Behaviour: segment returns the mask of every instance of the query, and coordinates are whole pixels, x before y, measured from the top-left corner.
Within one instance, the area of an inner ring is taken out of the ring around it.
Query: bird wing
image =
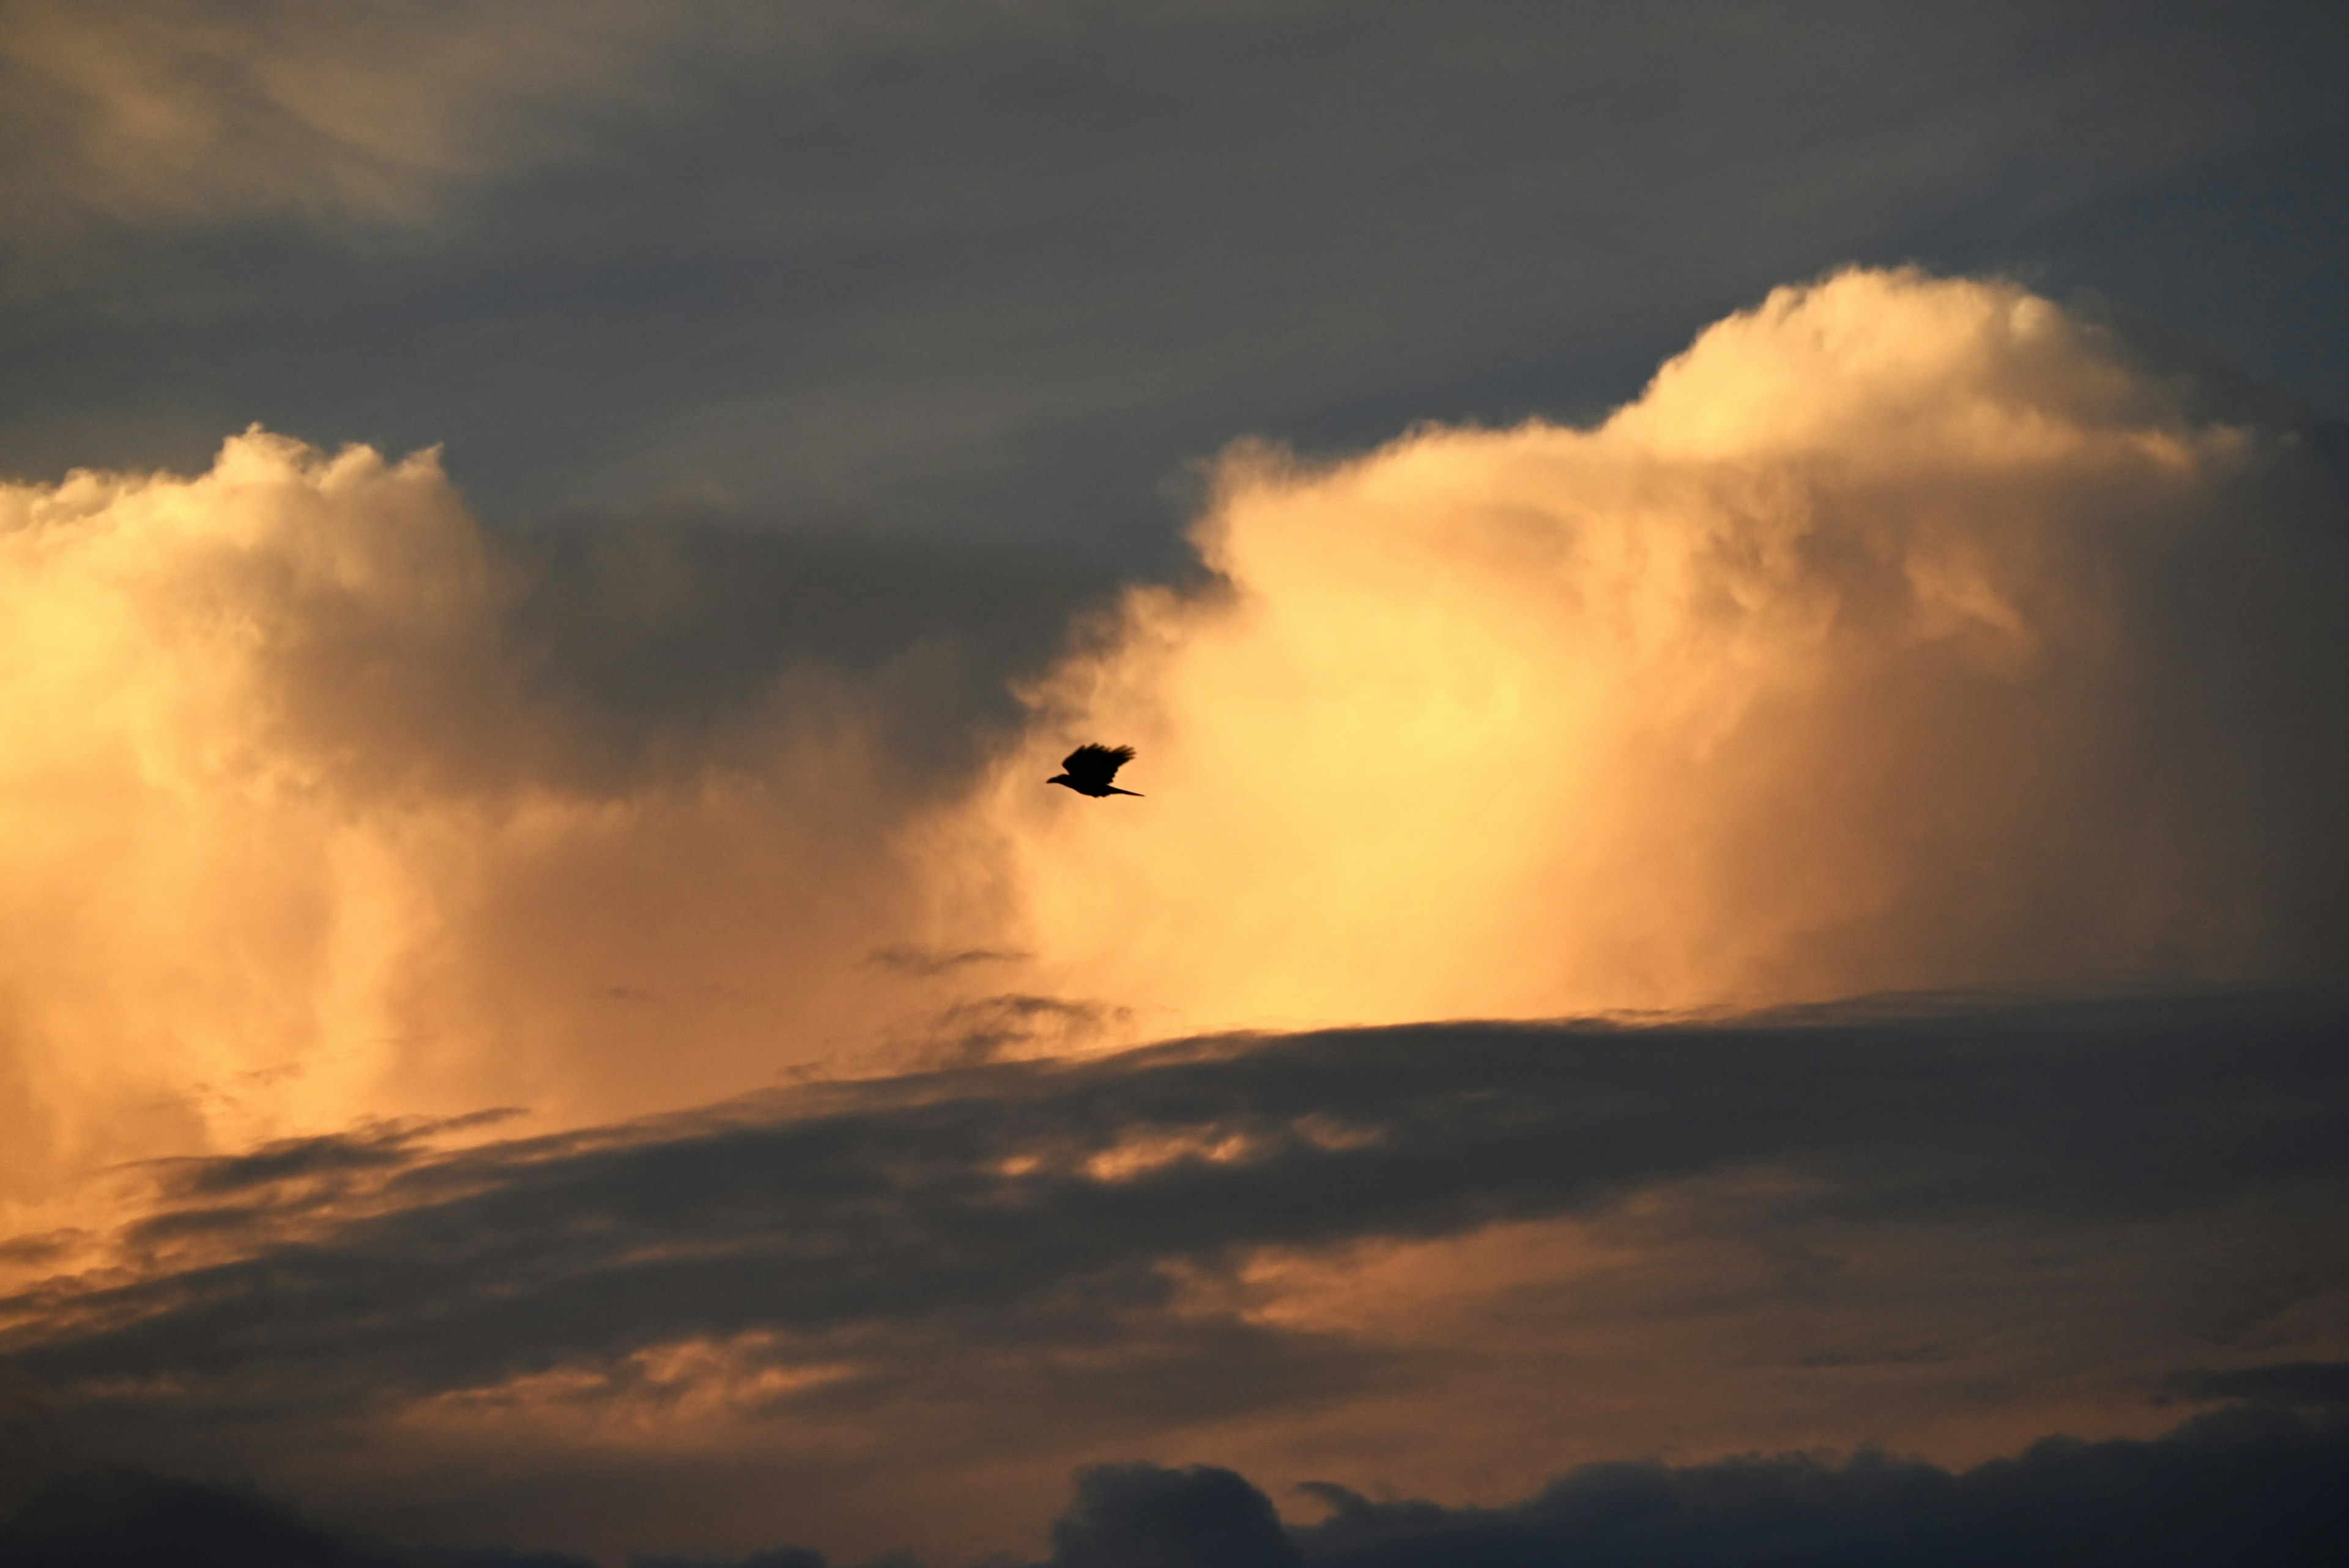
[[[1063,761],[1062,768],[1071,777],[1081,781],[1107,785],[1114,777],[1119,769],[1135,754],[1132,747],[1111,748],[1096,744],[1087,744],[1071,752]]]

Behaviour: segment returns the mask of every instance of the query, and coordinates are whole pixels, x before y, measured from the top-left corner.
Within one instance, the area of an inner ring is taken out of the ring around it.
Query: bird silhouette
[[[1111,781],[1120,768],[1133,758],[1135,750],[1130,746],[1111,748],[1097,744],[1084,744],[1072,752],[1062,761],[1064,771],[1046,782],[1064,786],[1080,794],[1098,798],[1114,795],[1140,796],[1138,792],[1114,788]]]

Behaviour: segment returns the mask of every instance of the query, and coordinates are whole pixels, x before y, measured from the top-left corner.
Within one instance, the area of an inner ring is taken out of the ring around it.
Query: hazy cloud
[[[19,216],[47,208],[51,224],[91,214],[137,221],[212,222],[280,212],[384,222],[424,217],[447,184],[543,157],[565,139],[557,116],[573,103],[641,95],[653,87],[644,57],[667,46],[693,5],[573,5],[558,28],[540,5],[408,4],[355,11],[274,3],[222,7],[160,0],[15,1],[0,17],[0,56],[9,129],[0,195]]]
[[[787,83],[851,50],[915,42],[940,29],[946,9],[923,0],[748,9],[703,0],[491,0],[485,5],[407,0],[355,10],[273,0],[227,6],[164,0],[14,0],[0,15],[0,98],[6,104],[0,198],[26,227],[98,216],[129,223],[218,224],[282,215],[334,222],[406,223],[434,217],[450,190],[553,160],[609,150],[613,119],[674,114],[709,90],[715,65],[747,51]]]

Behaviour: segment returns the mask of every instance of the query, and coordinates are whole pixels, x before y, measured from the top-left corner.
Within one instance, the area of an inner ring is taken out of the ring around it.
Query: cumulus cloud
[[[0,1102],[16,1133],[0,1150],[18,1268],[69,1258],[106,1210],[36,1205],[105,1164],[524,1105],[557,1128],[688,1106],[807,1070],[879,1070],[1099,1049],[1198,1026],[1744,1005],[1878,990],[2337,975],[2348,879],[2334,783],[2349,753],[2349,537],[2339,485],[2277,407],[2009,285],[1853,272],[1713,327],[1638,400],[1594,429],[1424,430],[1362,459],[1314,468],[1259,451],[1231,458],[1198,539],[1216,578],[1206,590],[1140,589],[1033,685],[1024,738],[1005,683],[1041,665],[1086,584],[983,553],[646,524],[523,540],[484,533],[429,454],[397,462],[250,433],[196,478],[92,474],[0,490],[0,668],[10,727],[0,758]],[[1083,802],[1040,785],[1072,738],[1135,742],[1143,801]]]
[[[874,1452],[923,1474],[926,1540],[1018,1541],[1073,1463],[1216,1457],[1262,1476],[1491,1501],[1627,1441],[1682,1457],[1879,1437],[1962,1464],[2055,1429],[2147,1436],[2155,1397],[2249,1387],[2341,1357],[2339,1001],[2320,991],[1986,1007],[1984,991],[2339,978],[2344,954],[2349,540],[2337,479],[2275,408],[2010,285],[1856,272],[1721,323],[1599,427],[1423,431],[1364,458],[1316,467],[1257,450],[1229,459],[1199,536],[1214,582],[1136,591],[1046,659],[1080,590],[989,558],[678,527],[501,538],[479,527],[429,452],[398,461],[249,432],[198,476],[89,474],[0,490],[0,1180],[16,1451],[181,1468],[195,1453],[384,1521],[433,1496],[445,1532],[742,1547],[798,1508],[836,1540],[885,1548],[906,1503]],[[1788,1012],[1735,1026],[1431,1025],[1430,1018],[1754,1006],[1900,987],[1968,992],[1975,1006]],[[1139,801],[1084,802],[1041,785],[1072,739],[1136,743]],[[1087,1061],[1130,1040],[1268,1019],[1395,1022],[1390,1030],[1221,1037]]]
[[[2339,973],[2349,847],[2333,786],[2349,757],[2349,505],[2299,430],[2083,316],[2005,284],[1858,270],[1792,289],[1708,329],[1633,402],[1595,428],[1424,428],[1364,457],[1317,464],[1245,447],[1225,459],[1196,542],[1220,581],[1206,593],[1143,589],[1033,696],[1040,721],[978,810],[1009,927],[968,941],[1035,952],[1044,990],[1103,995],[1201,1025],[1748,1005],[1877,990]],[[1133,783],[1152,798],[1107,811],[1031,788],[1075,738],[1136,744]]]
[[[233,1147],[378,1119],[527,1104],[563,1121],[698,1102],[835,1054],[862,1031],[956,1001],[940,987],[987,967],[948,965],[942,979],[865,962],[900,931],[913,884],[889,838],[895,823],[964,769],[989,722],[1007,718],[1000,672],[1049,644],[1056,598],[1002,580],[1000,564],[948,557],[912,570],[887,549],[617,528],[531,542],[484,534],[429,452],[394,464],[362,448],[330,456],[259,431],[232,440],[202,476],[78,474],[57,485],[0,488],[0,1205],[29,1202],[108,1161]],[[67,1228],[19,1209],[16,1230]]]

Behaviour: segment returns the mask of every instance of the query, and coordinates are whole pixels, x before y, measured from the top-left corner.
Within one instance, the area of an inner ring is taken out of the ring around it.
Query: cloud
[[[402,1555],[354,1541],[312,1523],[289,1508],[251,1493],[192,1481],[123,1472],[98,1472],[60,1480],[0,1526],[0,1544],[9,1561],[25,1568],[123,1568],[171,1558],[196,1564],[264,1563],[292,1568],[391,1568]]]
[[[466,5],[412,0],[353,12],[273,1],[226,8],[167,0],[17,0],[0,19],[0,83],[5,83],[6,155],[0,157],[0,200],[19,217],[54,226],[93,216],[169,227],[289,215],[326,223],[408,224],[433,218],[448,195],[492,178],[591,151],[608,138],[610,119],[675,112],[689,82],[731,53],[760,57],[788,83],[850,51],[916,42],[941,25],[936,6],[916,0],[855,6],[797,5],[787,14],[752,15],[695,0],[584,0],[552,13],[529,0]]]
[[[2339,1357],[2340,1018],[2344,573],[2338,480],[2275,405],[2008,285],[1859,272],[1786,293],[1713,329],[1597,428],[1430,429],[1348,463],[1236,457],[1200,532],[1215,582],[1139,591],[1050,652],[1090,583],[1005,555],[677,525],[514,536],[482,531],[429,452],[398,461],[249,432],[197,477],[87,473],[0,491],[0,1044],[10,1322],[0,1355],[46,1463],[238,1464],[304,1498],[455,1534],[740,1550],[798,1509],[827,1544],[1023,1539],[1071,1465],[1127,1456],[1486,1501],[1627,1443],[1680,1459],[1879,1438],[1959,1465],[2054,1429],[2143,1437],[2168,1379]],[[1427,1020],[1787,1002],[1896,986],[1959,995],[1652,1026]],[[1071,738],[1141,745],[1132,816],[1040,788]],[[1276,1018],[1395,1021],[1391,1029],[1213,1036],[1118,1056],[1134,1039]],[[2147,979],[2316,988],[2141,994]],[[872,1455],[926,1478],[912,1513]]]
[[[1083,1063],[1013,1063],[806,1088],[677,1118],[438,1152],[398,1129],[353,1135],[340,1161],[312,1146],[167,1168],[162,1202],[90,1266],[7,1299],[4,1372],[49,1410],[42,1452],[163,1469],[233,1465],[375,1520],[425,1518],[445,1535],[532,1532],[572,1548],[738,1543],[784,1526],[865,1548],[1019,1537],[1070,1463],[1140,1452],[1163,1460],[1207,1446],[1276,1478],[1464,1493],[1532,1484],[1562,1462],[1693,1442],[1711,1452],[1883,1440],[1971,1460],[2055,1428],[2143,1431],[2186,1346],[2214,1374],[2349,1349],[2329,1237],[2349,1173],[2338,999],[2216,997],[1947,1009],[1881,1007],[1672,1028],[1467,1024],[1186,1043]]]
[[[2349,756],[2349,500],[2300,428],[2099,324],[2008,284],[1848,270],[1719,322],[1597,428],[1424,428],[1366,456],[1318,465],[1245,446],[1226,458],[1196,542],[1218,581],[1204,593],[1143,588],[1033,696],[1038,723],[979,804],[978,854],[1001,853],[1011,926],[968,939],[1036,953],[1041,989],[1164,1009],[1195,1027],[1766,1004],[1881,990],[2337,975],[2349,954],[2348,846],[2333,787]],[[1119,815],[1044,799],[1030,786],[1074,738],[1133,743],[1147,808]]]
[[[2329,1562],[2349,1540],[2349,1435],[2337,1424],[2240,1408],[2204,1418],[2151,1441],[2044,1441],[2013,1457],[1960,1472],[1889,1456],[1745,1458],[1700,1466],[1620,1463],[1577,1469],[1522,1502],[1472,1510],[1408,1500],[1371,1501],[1338,1486],[1309,1488],[1334,1511],[1319,1525],[1285,1527],[1266,1495],[1237,1472],[1215,1466],[1102,1465],[1081,1471],[1041,1568],[1502,1568],[1562,1561],[1600,1568],[1724,1564],[2002,1563],[2276,1564]],[[0,1526],[0,1545],[21,1568],[129,1568],[164,1557],[194,1564],[262,1563],[304,1568],[586,1568],[583,1558],[498,1546],[403,1548],[317,1526],[282,1504],[248,1491],[117,1471],[63,1479]],[[826,1557],[807,1549],[776,1548],[737,1558],[633,1558],[638,1568],[825,1568]]]
[[[386,0],[354,22],[339,8],[240,5],[287,48],[373,26],[351,70],[429,78],[444,67],[432,39],[512,26],[538,54],[483,69],[492,92],[517,91],[615,15],[650,41],[620,48],[618,88],[492,104],[460,152],[496,170],[442,181],[423,231],[284,222],[112,226],[5,273],[16,398],[0,410],[0,470],[201,464],[222,432],[249,423],[402,451],[448,438],[472,495],[492,510],[617,505],[715,482],[765,514],[873,519],[952,534],[994,530],[1160,563],[1176,550],[1155,481],[1245,430],[1351,450],[1417,421],[1588,416],[1627,395],[1696,323],[1845,258],[1922,258],[1947,271],[2023,265],[2049,290],[2096,287],[2228,346],[2268,377],[2349,407],[2324,257],[2339,245],[2334,17],[2296,0],[2239,7],[2215,30],[2192,5],[2147,7],[2120,34],[2097,5],[1837,11],[1829,49],[1794,26],[1765,37],[1742,5],[1570,12],[1505,0],[1422,9],[1149,0],[1109,9],[1071,4],[422,6]],[[189,13],[71,6],[136,22],[98,57],[139,58]],[[107,188],[78,174],[7,230],[20,242]],[[224,154],[181,181],[202,191],[241,168]],[[35,127],[0,145],[50,161]]]
[[[642,96],[656,84],[646,57],[661,55],[692,6],[587,5],[568,8],[564,26],[550,30],[528,5],[401,5],[357,14],[272,3],[222,9],[160,0],[109,0],[72,5],[25,0],[0,21],[0,78],[8,84],[10,155],[0,168],[0,197],[14,211],[184,223],[289,212],[315,217],[402,222],[425,217],[448,186],[546,156],[567,139],[564,108]]]
[[[1052,1568],[1116,1568],[1146,1563],[1170,1568],[1226,1564],[1234,1568],[1302,1568],[1304,1560],[1288,1538],[1268,1500],[1233,1471],[1203,1466],[1178,1472],[1149,1465],[1094,1468],[1078,1476],[1075,1504],[1053,1529]]]
[[[684,521],[656,533],[617,523],[525,539],[483,533],[430,452],[393,463],[361,447],[333,456],[254,430],[199,476],[77,474],[56,485],[0,487],[0,688],[8,719],[0,750],[0,1211],[59,1196],[73,1177],[120,1161],[243,1146],[378,1120],[527,1104],[556,1126],[709,1100],[837,1054],[885,1025],[956,1004],[979,965],[875,970],[864,957],[902,937],[918,890],[891,837],[916,810],[956,789],[993,729],[1017,722],[1004,675],[1050,652],[1071,581],[988,552],[746,535]],[[68,1229],[89,1216],[18,1208],[14,1229]]]
[[[119,1162],[522,1105],[551,1130],[692,1105],[797,1074],[1105,1048],[1195,1027],[1743,1005],[1878,990],[2328,975],[2343,965],[2344,835],[2331,788],[2349,753],[2349,538],[2338,481],[2274,402],[2008,285],[1852,272],[1721,323],[1598,428],[1427,429],[1362,459],[1310,469],[1260,452],[1232,458],[1199,534],[1215,582],[1138,591],[1039,676],[1101,577],[1003,551],[760,532],[688,519],[484,533],[430,453],[398,461],[249,432],[197,477],[89,473],[1,492],[6,748],[0,749],[0,1102],[21,1132],[0,1154],[14,1230],[97,1229],[111,1199],[59,1199],[71,1177]],[[1138,813],[1115,819],[1038,787],[1073,737],[1140,744]]]
[[[2186,1370],[2171,1375],[2167,1387],[2181,1398],[2204,1401],[2235,1400],[2313,1408],[2349,1407],[2349,1361],[2283,1363],[2243,1367],[2224,1371]]]
[[[1955,1474],[1930,1465],[1866,1453],[1838,1464],[1814,1458],[1750,1459],[1682,1468],[1656,1464],[1594,1466],[1561,1477],[1540,1495],[1513,1507],[1457,1511],[1413,1501],[1374,1502],[1333,1488],[1322,1492],[1337,1510],[1327,1522],[1281,1537],[1261,1534],[1258,1561],[1353,1568],[1485,1568],[1550,1561],[1600,1565],[2128,1563],[2133,1564],[2321,1562],[2349,1541],[2349,1511],[2339,1502],[2339,1483],[2349,1471],[2349,1437],[2337,1423],[2309,1424],[2278,1413],[2238,1411],[2204,1418],[2157,1440],[2086,1444],[2050,1439],[2017,1456]],[[1239,1478],[1198,1471],[1105,1479],[1096,1511],[1154,1536],[1160,1556],[1137,1552],[1103,1561],[1204,1565],[1219,1560],[1194,1545],[1205,1532],[1157,1523],[1173,1511],[1138,1481],[1177,1493],[1203,1513]],[[1055,1555],[1052,1568],[1094,1562],[1082,1554]],[[1234,1524],[1246,1516],[1234,1500],[1220,1510]]]

